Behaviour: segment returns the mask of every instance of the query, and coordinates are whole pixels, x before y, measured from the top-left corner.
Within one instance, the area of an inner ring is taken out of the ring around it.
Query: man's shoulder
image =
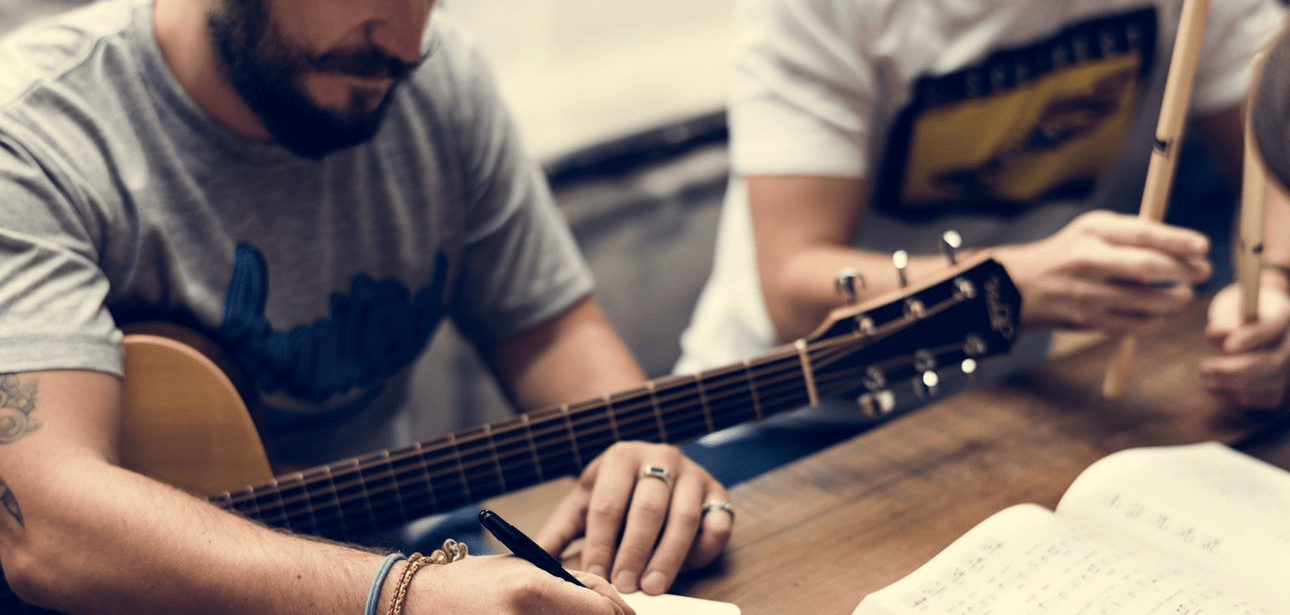
[[[131,24],[132,8],[139,4],[138,0],[103,0],[52,17],[39,19],[21,27],[0,39],[0,66],[5,67],[0,73],[0,107],[7,106],[34,88],[61,80],[84,63],[107,42],[123,40]]]

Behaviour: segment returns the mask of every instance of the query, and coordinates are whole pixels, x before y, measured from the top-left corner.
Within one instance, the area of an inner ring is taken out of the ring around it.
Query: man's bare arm
[[[10,413],[24,403],[6,409],[8,426],[6,444],[0,444],[0,478],[4,480],[8,503],[0,517],[0,563],[13,590],[28,602],[73,615],[179,613],[204,614],[353,615],[361,612],[382,554],[275,531],[219,509],[195,497],[114,465],[120,413],[121,383],[117,378],[96,372],[60,371],[8,375],[7,382],[35,398],[30,412]],[[592,591],[575,587],[522,562],[484,556],[418,574],[407,599],[409,615],[452,611],[502,613],[539,612],[622,613],[625,608],[606,584],[591,582]],[[395,583],[387,581],[381,594],[380,613],[388,605]]]

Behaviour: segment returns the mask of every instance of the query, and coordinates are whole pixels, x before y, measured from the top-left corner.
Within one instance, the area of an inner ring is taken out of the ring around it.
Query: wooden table
[[[673,592],[736,603],[745,614],[849,614],[863,596],[908,574],[982,519],[1010,505],[1032,501],[1052,508],[1075,476],[1096,459],[1123,448],[1216,440],[1234,444],[1284,467],[1290,467],[1290,436],[1286,436],[1285,420],[1271,415],[1251,416],[1231,408],[1200,390],[1195,373],[1198,357],[1210,352],[1202,336],[1205,304],[1201,302],[1173,326],[1155,336],[1140,339],[1133,387],[1122,400],[1106,400],[1099,394],[1101,381],[1113,347],[1109,342],[1092,346],[1003,384],[982,388],[938,403],[892,421],[851,440],[737,486],[731,492],[739,516],[727,556],[717,568],[678,582]]]

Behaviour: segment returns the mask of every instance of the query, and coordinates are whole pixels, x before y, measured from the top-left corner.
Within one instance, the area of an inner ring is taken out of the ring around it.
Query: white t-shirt
[[[1137,211],[1183,0],[982,0],[955,2],[928,0],[743,0],[738,7],[730,111],[732,178],[719,224],[713,270],[682,340],[682,356],[674,371],[689,373],[737,362],[765,352],[776,343],[759,288],[743,177],[753,175],[805,175],[866,178],[874,186],[872,205],[854,245],[870,250],[935,253],[944,230],[958,230],[968,248],[1033,240],[1052,233],[1078,214],[1093,208]],[[1236,105],[1245,92],[1252,53],[1278,26],[1282,10],[1273,0],[1218,0],[1211,5],[1191,110],[1201,116]],[[1006,361],[1018,367],[1030,364],[1047,348],[1045,334],[1025,335]],[[995,365],[995,375],[1013,369]]]

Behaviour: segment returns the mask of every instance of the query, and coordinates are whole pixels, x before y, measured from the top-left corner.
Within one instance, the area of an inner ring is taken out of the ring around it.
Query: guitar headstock
[[[891,388],[898,384],[912,381],[934,389],[941,371],[951,369],[972,374],[981,358],[1008,352],[1018,333],[1021,296],[1000,263],[982,255],[953,266],[935,278],[865,303],[835,309],[818,329],[805,339],[810,362],[823,396],[854,397],[864,413],[878,417],[892,411]]]

